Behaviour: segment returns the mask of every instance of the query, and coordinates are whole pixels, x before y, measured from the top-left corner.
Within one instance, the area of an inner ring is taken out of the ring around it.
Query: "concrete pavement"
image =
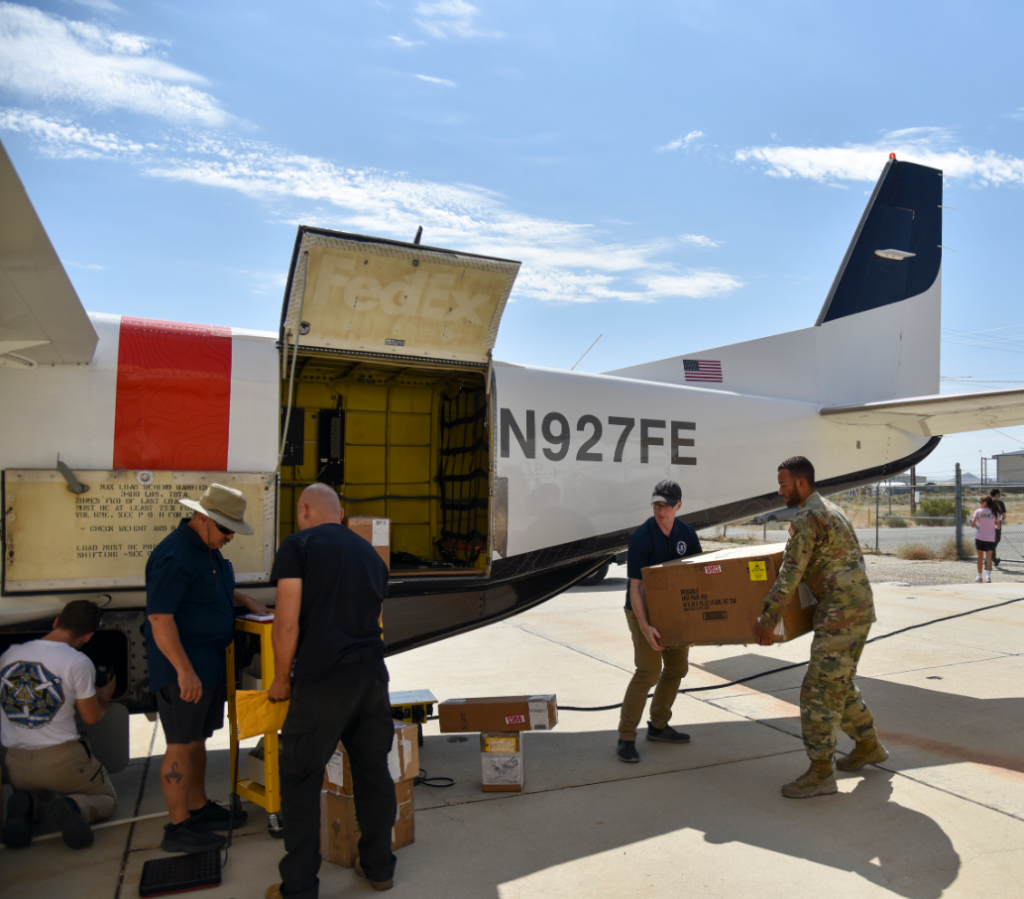
[[[435,721],[426,726],[421,764],[429,774],[455,777],[452,789],[416,788],[416,843],[399,850],[395,896],[497,897],[503,899],[562,896],[845,897],[1017,897],[1024,888],[1024,602],[877,641],[865,649],[859,682],[892,755],[884,767],[840,777],[840,794],[803,801],[782,799],[778,787],[806,768],[797,721],[800,668],[731,688],[679,697],[672,723],[693,735],[688,747],[640,742],[641,764],[625,765],[615,759],[617,712],[562,712],[555,731],[525,736],[526,791],[521,794],[481,793],[477,738],[441,735]],[[604,705],[620,701],[631,670],[631,647],[622,612],[624,569],[615,567],[602,586],[574,590],[522,616],[389,659],[394,690],[430,688],[439,698],[556,691],[560,705]],[[143,861],[158,856],[162,820],[100,830],[94,848],[74,853],[57,838],[20,851],[0,850],[0,895],[113,899],[136,895]],[[1017,585],[876,588],[880,622],[872,636],[1022,595]],[[266,835],[263,813],[250,805],[250,822],[236,838],[220,887],[205,896],[259,897],[275,878],[283,845]],[[696,647],[685,686],[709,686],[807,658],[809,638],[778,647]],[[163,749],[158,726],[133,718],[133,764],[115,778],[123,817],[162,810],[155,765]],[[346,869],[324,864],[320,896],[369,895],[369,887]],[[226,734],[211,742],[210,791],[222,801],[228,792]]]

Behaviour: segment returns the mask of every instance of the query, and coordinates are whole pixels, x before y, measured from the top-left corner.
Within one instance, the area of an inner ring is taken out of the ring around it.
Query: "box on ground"
[[[246,754],[246,767],[248,779],[254,783],[261,785],[265,785],[265,768],[264,741],[262,736],[257,745]]]
[[[394,721],[394,739],[388,757],[388,765],[392,778],[396,783],[419,776],[419,759],[418,726],[400,721]],[[349,756],[340,742],[325,769],[323,789],[341,795],[352,796],[352,777]]]
[[[354,798],[322,789],[321,796],[321,854],[324,860],[347,867],[353,867],[357,858],[360,830],[356,816]],[[415,842],[414,804],[413,791],[414,781],[410,779],[395,784],[397,805],[395,825],[392,830],[392,851]]]
[[[670,646],[754,643],[753,628],[762,611],[763,602],[778,574],[785,550],[785,544],[733,548],[680,559],[643,569],[643,579],[649,620],[661,635],[663,645]],[[791,640],[813,629],[814,598],[805,584],[801,584],[798,594],[788,606],[776,629],[779,642]]]
[[[551,730],[558,722],[557,702],[554,693],[546,695],[452,699],[440,703],[438,707],[440,731],[444,733],[458,733],[462,732],[515,733],[524,731]]]
[[[524,770],[523,735],[519,733],[481,733],[480,738],[482,773],[482,791],[487,792],[518,792],[523,790],[525,774]]]
[[[376,518],[365,516],[344,517],[344,522],[350,529],[364,538],[375,548],[390,571],[390,519],[384,518]]]

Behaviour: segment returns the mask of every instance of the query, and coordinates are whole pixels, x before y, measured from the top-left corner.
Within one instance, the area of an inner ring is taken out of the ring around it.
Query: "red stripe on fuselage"
[[[227,467],[231,381],[232,345],[230,329],[138,318],[122,317],[120,330],[113,461],[113,469],[134,469],[224,471]]]

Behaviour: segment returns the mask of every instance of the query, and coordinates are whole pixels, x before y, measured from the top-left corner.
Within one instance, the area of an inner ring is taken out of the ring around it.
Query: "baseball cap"
[[[673,481],[665,480],[660,482],[655,486],[651,500],[652,504],[658,502],[664,502],[673,507],[681,501],[682,493],[680,486]]]

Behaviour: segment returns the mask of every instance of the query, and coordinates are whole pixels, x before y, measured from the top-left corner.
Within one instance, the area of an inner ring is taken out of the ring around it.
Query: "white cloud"
[[[964,147],[955,147],[953,134],[943,128],[909,128],[887,133],[881,140],[871,144],[847,144],[841,147],[819,147],[771,146],[747,148],[736,151],[735,158],[741,162],[753,162],[763,166],[769,176],[785,178],[800,177],[828,183],[834,179],[872,182],[876,181],[890,153],[894,152],[897,158],[941,169],[946,178],[972,179],[986,185],[1024,184],[1024,159],[997,153],[992,150],[977,152]]]
[[[61,159],[136,156],[146,149],[145,145],[119,137],[115,134],[102,134],[65,119],[48,119],[23,110],[0,108],[0,129],[27,134],[37,139],[46,155]]]
[[[93,111],[124,109],[181,123],[220,127],[230,119],[213,96],[190,85],[206,83],[202,77],[164,60],[156,51],[160,41],[88,23],[70,20],[35,9],[0,1],[0,87],[36,101],[64,101],[82,105]]]
[[[400,47],[404,49],[424,44],[424,41],[411,41],[395,35],[391,35],[389,39],[394,42]]]
[[[109,0],[66,0],[66,2],[70,2],[96,10],[100,12],[106,12],[110,13],[117,12],[122,12],[122,9]]]
[[[78,263],[65,260],[61,260],[65,267],[70,267],[84,269],[94,271],[101,271],[105,270],[105,267],[101,265],[92,263]]]
[[[423,29],[436,38],[460,37],[497,36],[478,31],[473,24],[474,18],[479,14],[479,10],[464,0],[433,0],[433,2],[419,2],[416,7],[416,12],[420,17],[416,21]]]
[[[320,210],[314,215],[287,214],[290,220],[407,239],[422,225],[426,243],[523,261],[516,294],[550,301],[577,302],[612,300],[651,301],[671,296],[700,297],[719,296],[743,286],[737,278],[719,272],[697,271],[678,272],[663,258],[679,245],[670,239],[627,244],[604,241],[593,226],[532,217],[509,209],[499,198],[479,188],[412,180],[382,171],[346,169],[319,158],[287,153],[261,144],[202,137],[184,144],[180,156],[147,162],[146,171],[152,176],[232,190],[265,201],[297,201]],[[336,210],[324,215],[322,204],[328,204]]]
[[[714,248],[719,246],[718,242],[704,235],[692,234],[684,234],[679,236],[679,240],[684,243],[705,248]]]
[[[501,197],[474,186],[418,181],[395,173],[341,167],[321,158],[289,153],[266,144],[238,139],[219,132],[186,132],[165,139],[161,145],[139,143],[114,134],[100,134],[64,119],[47,119],[30,112],[0,109],[0,127],[28,134],[40,142],[45,152],[58,156],[116,156],[137,164],[149,176],[235,191],[274,206],[280,219],[408,240],[422,224],[426,243],[474,253],[522,260],[515,295],[560,302],[615,300],[650,302],[670,297],[708,298],[721,296],[742,286],[737,278],[717,271],[677,270],[669,260],[683,243],[708,248],[717,244],[701,234],[628,243],[609,241],[596,226],[533,217],[508,208]],[[256,293],[279,287],[282,274],[246,271]]]
[[[656,148],[657,152],[670,151],[674,151],[687,148],[695,141],[705,136],[704,133],[698,130],[693,130],[683,137],[678,138],[665,145]]]
[[[413,76],[425,82],[443,85],[453,87],[457,86],[455,82],[446,79],[420,74],[416,74]]]

